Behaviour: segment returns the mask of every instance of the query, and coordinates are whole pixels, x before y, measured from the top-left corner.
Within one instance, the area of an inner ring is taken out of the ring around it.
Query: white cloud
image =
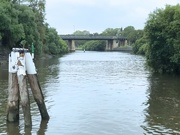
[[[74,30],[87,30],[91,32],[101,32],[107,28],[111,28],[126,27],[130,25],[131,25],[138,29],[143,29],[145,23],[148,17],[148,14],[152,12],[157,8],[164,8],[166,4],[175,5],[180,2],[180,0],[125,0],[46,0],[47,5],[46,6],[46,14],[47,22],[51,25],[49,26],[55,27],[58,31],[59,33],[66,34],[70,34],[74,32]]]

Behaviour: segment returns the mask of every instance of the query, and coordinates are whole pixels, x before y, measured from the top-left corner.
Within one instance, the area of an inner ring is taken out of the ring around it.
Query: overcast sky
[[[134,26],[136,30],[137,29],[143,29],[145,23],[148,18],[148,14],[152,12],[157,8],[164,8],[166,4],[173,5],[180,3],[180,0],[46,0],[46,22],[52,27],[56,28],[59,34],[72,34],[73,32],[77,30],[82,30],[80,31],[86,30],[90,32],[91,33],[96,33],[94,32],[100,33],[106,29],[109,28],[124,28],[128,26]]]

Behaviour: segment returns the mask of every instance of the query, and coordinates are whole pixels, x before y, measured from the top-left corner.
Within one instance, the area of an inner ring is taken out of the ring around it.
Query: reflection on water
[[[147,125],[143,127],[147,132],[149,134],[180,134],[180,115],[179,117],[180,111],[180,88],[179,90],[180,84],[180,78],[179,76],[167,75],[160,75],[154,74],[149,78],[150,83],[149,94],[148,106],[147,110],[146,119]]]
[[[164,134],[180,134],[180,108],[180,93],[179,88],[180,76],[151,74],[145,67],[145,58],[141,56],[138,56],[126,53],[114,52],[84,52],[79,51],[66,55],[61,58],[37,59],[35,62],[37,68],[39,80],[44,94],[46,106],[50,116],[50,121],[41,121],[41,120],[39,111],[30,91],[32,122],[33,126],[25,129],[22,111],[20,109],[20,119],[19,123],[6,123],[6,113],[8,76],[7,65],[0,65],[0,130],[0,134],[5,135],[35,135],[33,134],[42,135],[115,135],[123,135]]]
[[[7,131],[8,135],[20,135],[19,123],[7,123]]]

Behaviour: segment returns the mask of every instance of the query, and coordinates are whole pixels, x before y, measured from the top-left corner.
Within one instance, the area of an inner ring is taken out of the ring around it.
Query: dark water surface
[[[0,65],[0,135],[142,135],[146,134],[157,135],[169,135],[180,134],[180,77],[171,75],[158,75],[150,73],[145,67],[145,58],[127,53],[115,52],[84,52],[78,51],[60,58],[46,59],[41,59],[36,61],[36,65],[38,70],[38,76],[44,95],[46,104],[50,117],[50,121],[41,121],[41,119],[39,111],[30,91],[31,106],[32,122],[33,124],[31,128],[24,128],[24,118],[23,120],[22,110],[20,110],[20,119],[19,123],[11,124],[6,124],[6,108],[8,92],[8,75],[7,64]]]

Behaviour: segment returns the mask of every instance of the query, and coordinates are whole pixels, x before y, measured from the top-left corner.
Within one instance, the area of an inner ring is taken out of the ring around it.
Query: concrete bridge
[[[60,35],[60,37],[64,40],[68,40],[68,43],[69,51],[75,51],[75,40],[106,40],[106,46],[105,50],[108,51],[110,51],[114,49],[115,48],[120,47],[118,46],[123,46],[127,44],[127,38],[125,37],[109,36],[92,35],[91,35]]]

